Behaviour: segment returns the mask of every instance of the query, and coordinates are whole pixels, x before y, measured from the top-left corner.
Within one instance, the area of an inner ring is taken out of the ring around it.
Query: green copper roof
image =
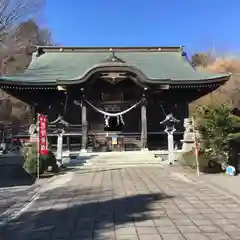
[[[32,84],[36,85],[41,84],[56,84],[58,81],[71,82],[75,80],[80,82],[93,70],[100,67],[102,69],[109,66],[114,67],[128,66],[130,68],[134,69],[143,76],[146,82],[157,83],[167,82],[171,83],[178,82],[176,83],[197,82],[202,81],[215,80],[228,77],[229,75],[218,74],[220,75],[196,71],[182,55],[181,48],[171,49],[168,51],[157,49],[148,51],[146,47],[145,51],[142,48],[133,50],[123,49],[105,49],[99,50],[99,48],[86,49],[82,48],[78,51],[71,51],[57,48],[53,51],[47,51],[38,57],[34,53],[32,61],[28,68],[24,73],[13,76],[2,76],[0,79],[6,83]],[[111,60],[115,57],[114,61]]]

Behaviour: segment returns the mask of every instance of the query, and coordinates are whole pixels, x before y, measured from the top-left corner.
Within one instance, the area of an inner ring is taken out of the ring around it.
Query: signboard
[[[117,136],[112,136],[112,145],[117,145],[118,141],[117,143]]]
[[[226,169],[226,174],[232,176],[234,176],[236,174],[236,170],[235,167],[231,166],[228,166]]]
[[[47,135],[47,116],[40,114],[39,115],[39,153],[40,155],[44,155],[48,154],[48,150]]]

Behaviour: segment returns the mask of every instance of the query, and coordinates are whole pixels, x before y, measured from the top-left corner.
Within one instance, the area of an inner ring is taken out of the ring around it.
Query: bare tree
[[[193,66],[197,67],[202,66],[200,67],[205,67],[209,65],[215,61],[215,58],[208,53],[198,53],[194,54],[191,58],[191,62]]]
[[[218,104],[227,103],[231,105],[231,106],[235,108],[240,109],[240,96],[239,92],[240,86],[240,60],[238,59],[230,59],[232,58],[226,59],[222,59],[220,58],[215,60],[211,65],[210,63],[207,67],[200,69],[203,71],[211,72],[216,73],[227,73],[231,72],[233,74],[232,75],[229,81],[218,89],[211,93],[191,103],[190,108],[190,112],[192,112],[196,111],[197,106],[201,105],[210,104]]]
[[[33,45],[51,45],[52,41],[50,33],[47,28],[41,29],[34,21],[30,20],[29,21],[21,23],[18,28],[20,30],[14,34],[14,38],[9,39],[1,50],[0,53],[0,73],[3,75],[8,74],[12,74],[22,72],[26,69],[31,61],[32,52],[36,51],[36,47]]]
[[[38,45],[41,46],[48,46],[53,45],[52,35],[50,31],[46,28],[42,29],[40,29],[38,33],[39,33],[38,36]]]
[[[12,110],[12,106],[11,102],[9,98],[3,98],[5,99],[1,99],[0,102],[0,110],[1,120],[8,119],[9,119],[10,115],[11,117]]]
[[[40,13],[43,8],[44,4],[44,0],[0,0],[0,43],[5,43],[9,38],[10,37],[11,38],[13,34],[15,34],[18,27],[20,23],[25,22],[30,19],[33,19],[36,15]]]
[[[14,57],[16,54],[20,54],[24,51],[28,52],[26,49],[33,39],[37,39],[37,34],[38,28],[36,23],[29,19],[33,19],[41,13],[43,9],[45,0],[0,0],[0,74],[13,73],[15,72],[6,72],[6,62],[14,62]],[[19,69],[22,70],[21,66]],[[36,35],[33,37],[34,33]]]
[[[0,74],[13,74],[17,72],[23,72],[31,61],[31,54],[33,50],[31,47],[32,44],[38,44],[39,38],[39,28],[37,24],[34,20],[41,14],[44,6],[45,0],[0,0]],[[12,122],[12,117],[22,119],[22,114],[29,111],[26,108],[26,104],[21,103],[16,99],[11,96],[7,97],[4,95],[0,102],[0,120]]]

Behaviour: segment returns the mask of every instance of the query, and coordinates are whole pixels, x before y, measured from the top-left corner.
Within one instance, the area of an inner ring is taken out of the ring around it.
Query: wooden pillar
[[[87,136],[88,131],[87,114],[87,109],[86,104],[84,100],[85,98],[84,93],[84,89],[81,89],[81,110],[82,114],[81,118],[82,122],[81,120],[82,128],[82,141],[81,150],[82,152],[86,152],[87,150],[87,146],[88,134]]]
[[[31,110],[31,117],[30,124],[35,123],[36,123],[37,119],[37,104],[36,103],[32,103],[30,106]]]
[[[70,137],[69,134],[66,138],[67,142],[67,149],[70,153],[71,149]]]
[[[142,150],[146,149],[147,147],[147,120],[146,99],[146,89],[144,89],[143,97],[142,95],[143,101],[141,107],[141,146]]]

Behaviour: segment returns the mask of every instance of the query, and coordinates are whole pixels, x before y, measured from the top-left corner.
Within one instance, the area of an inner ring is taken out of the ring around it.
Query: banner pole
[[[196,167],[196,173],[198,177],[200,176],[199,163],[198,152],[199,154],[198,147],[197,136],[195,128],[195,120],[193,116],[192,118],[193,129],[194,135],[195,151]]]
[[[37,120],[38,134],[37,149],[37,179],[41,178],[40,177],[40,165],[39,167],[40,161],[40,130],[39,132],[40,128],[40,115],[38,112],[37,116]]]

